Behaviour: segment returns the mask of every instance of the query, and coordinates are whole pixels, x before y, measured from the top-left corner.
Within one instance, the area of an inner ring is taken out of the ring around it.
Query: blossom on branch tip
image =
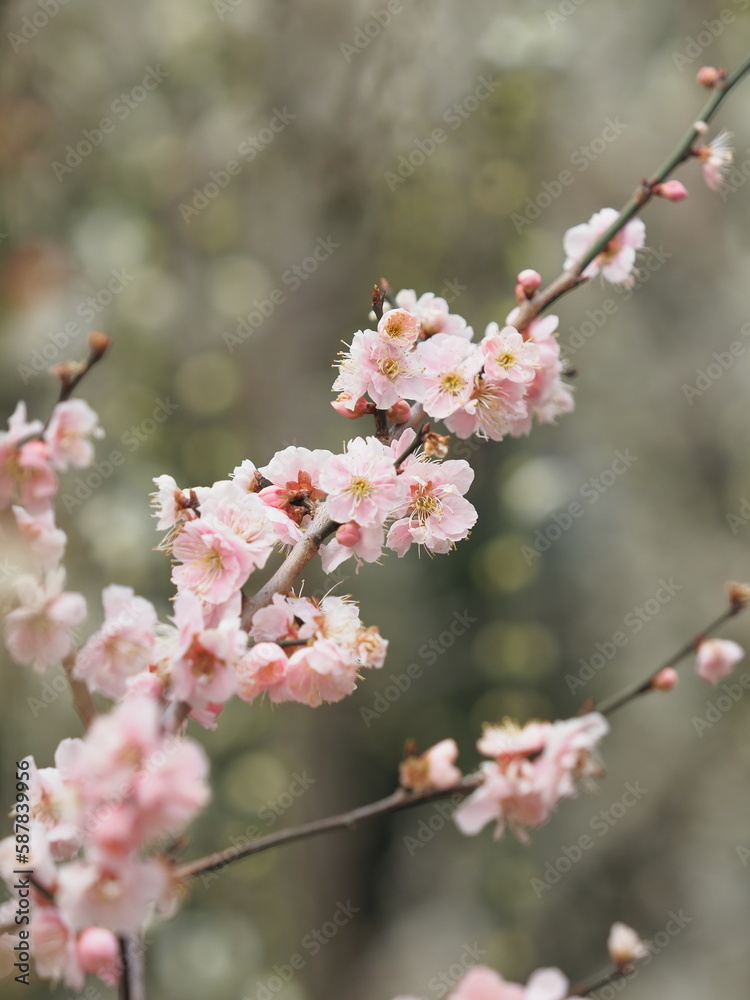
[[[568,995],[569,982],[560,970],[555,968],[544,968],[536,970],[531,976],[525,986],[505,980],[501,975],[491,968],[481,965],[476,965],[469,969],[456,984],[453,992],[449,993],[446,1000],[582,1000],[582,998]],[[402,997],[395,1000],[419,1000],[419,998]]]
[[[634,961],[646,958],[649,953],[648,946],[641,939],[637,932],[624,923],[616,922],[611,927],[608,938],[607,946],[610,957],[619,971],[631,966]]]
[[[430,789],[445,790],[457,784],[462,779],[462,772],[454,765],[458,755],[458,747],[454,739],[444,739],[419,756],[409,756],[400,764],[399,773],[401,786],[419,793]]]
[[[601,272],[604,278],[615,284],[621,284],[627,287],[632,286],[634,280],[632,274],[635,264],[637,250],[643,248],[645,241],[645,226],[642,220],[635,218],[626,223],[609,242],[605,248],[586,267],[581,274],[585,278],[590,278]],[[563,244],[566,255],[564,266],[566,271],[573,267],[611,226],[617,219],[619,214],[614,208],[605,208],[594,214],[588,222],[568,229],[564,235]]]
[[[707,186],[715,192],[721,188],[726,174],[732,166],[733,160],[733,148],[731,142],[732,134],[726,130],[722,130],[709,144],[700,146],[693,150],[694,155],[698,158],[702,165],[703,176]]]
[[[514,382],[529,383],[534,379],[535,373],[539,367],[540,349],[533,340],[525,340],[514,326],[506,326],[501,330],[495,322],[489,324],[480,345],[484,358],[484,371],[489,378],[499,381],[506,379]]]
[[[98,416],[85,400],[71,399],[59,403],[54,407],[48,424],[44,432],[44,438],[49,450],[50,462],[55,469],[64,471],[70,467],[82,468],[91,464],[94,459],[94,447],[91,439],[104,437],[104,432],[98,425]]]
[[[716,638],[705,639],[698,645],[696,659],[696,672],[700,678],[712,684],[716,684],[732,673],[737,663],[744,658],[745,652],[739,644],[733,641]]]
[[[379,408],[386,409],[405,396],[413,398],[419,394],[421,369],[417,358],[411,348],[411,344],[388,338],[375,331],[368,330],[355,333],[348,353],[343,354],[339,363],[339,374],[333,385],[333,389],[346,395],[344,406],[351,410],[355,408],[358,399],[367,394]]]
[[[444,553],[450,550],[456,542],[466,537],[477,520],[477,511],[463,495],[469,489],[474,477],[474,472],[465,460],[454,460],[437,463],[411,457],[403,463],[401,478],[409,493],[392,512],[396,519],[388,531],[387,545],[402,557],[412,544],[423,545],[435,553]]]

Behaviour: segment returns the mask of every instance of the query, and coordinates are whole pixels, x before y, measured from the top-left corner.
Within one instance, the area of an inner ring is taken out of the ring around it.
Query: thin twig
[[[643,180],[612,224],[595,242],[583,257],[535,296],[519,306],[518,314],[513,323],[520,330],[525,329],[532,320],[559,298],[587,280],[581,277],[583,271],[606,248],[609,243],[630,219],[654,197],[654,187],[665,180],[677,166],[689,158],[694,144],[701,134],[693,125],[688,130],[650,180]],[[710,121],[729,92],[750,70],[750,55],[736,71],[717,87],[696,121],[707,123]]]

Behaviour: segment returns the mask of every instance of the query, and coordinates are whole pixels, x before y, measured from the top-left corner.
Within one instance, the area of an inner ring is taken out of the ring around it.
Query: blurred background
[[[480,336],[488,322],[506,317],[517,270],[534,266],[548,281],[561,270],[563,232],[605,206],[619,206],[663,159],[706,101],[694,78],[701,64],[735,67],[749,47],[750,3],[529,0],[522,5],[484,0],[317,0],[133,0],[129,4],[3,2],[0,113],[0,384],[4,416],[20,397],[43,418],[56,396],[46,365],[84,355],[87,331],[101,328],[114,338],[113,350],[82,388],[106,430],[95,478],[68,474],[59,519],[70,535],[68,577],[89,599],[95,628],[103,584],[128,584],[169,613],[169,569],[148,511],[153,476],[168,472],[183,486],[211,484],[248,457],[260,466],[286,444],[337,449],[353,431],[328,406],[332,360],[353,331],[365,326],[374,281],[446,295]],[[597,282],[559,303],[560,338],[576,371],[576,412],[526,438],[474,449],[476,530],[449,558],[408,557],[333,577],[391,642],[387,664],[341,704],[319,708],[229,705],[216,732],[193,731],[213,759],[213,804],[192,830],[186,858],[389,794],[407,736],[424,748],[451,734],[459,741],[464,770],[476,766],[475,742],[484,721],[564,717],[642,676],[722,609],[724,580],[750,578],[749,344],[750,84],[746,81],[723,106],[717,124],[732,130],[740,169],[723,195],[708,191],[694,163],[679,171],[691,197],[679,206],[659,201],[646,209],[647,247],[632,295]],[[656,942],[654,959],[626,986],[629,998],[748,996],[750,700],[707,687],[687,667],[677,692],[630,705],[615,716],[598,793],[565,804],[527,848],[485,833],[467,840],[434,805],[251,858],[194,889],[176,920],[151,927],[147,955],[150,996],[166,999],[386,1000],[406,992],[436,1000],[477,960],[523,982],[535,966],[560,965],[574,981],[605,967],[609,923],[622,919]],[[48,766],[59,739],[81,731],[57,673],[40,676],[2,664],[0,800],[9,802],[12,762],[28,752]],[[305,574],[306,592],[322,593],[331,585],[316,566]],[[72,991],[36,983],[25,996],[70,997]],[[750,624],[742,618],[723,633],[748,645]],[[402,694],[397,681],[411,663],[422,672]],[[567,526],[566,511],[577,500],[585,513]]]

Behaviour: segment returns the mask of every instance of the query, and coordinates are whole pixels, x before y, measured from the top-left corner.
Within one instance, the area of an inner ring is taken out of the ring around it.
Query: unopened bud
[[[523,269],[517,276],[517,282],[523,289],[529,298],[538,290],[542,282],[541,275],[533,269]]]
[[[662,197],[672,202],[677,202],[682,200],[688,196],[688,192],[684,185],[678,180],[668,180],[670,181],[655,185],[653,189],[654,194]]]
[[[348,547],[352,547],[360,541],[361,533],[359,526],[353,520],[339,526],[336,532],[336,540],[342,545]]]
[[[711,66],[704,66],[697,72],[696,79],[698,83],[708,88],[714,88],[725,76],[725,71]]]
[[[376,408],[375,404],[368,401],[364,397],[360,397],[356,402],[353,408],[350,408],[348,404],[351,399],[349,394],[343,393],[334,401],[330,402],[335,411],[348,419],[354,420],[366,415],[375,413]]]
[[[657,673],[652,680],[650,686],[653,690],[657,690],[667,692],[672,691],[676,686],[679,680],[679,676],[676,670],[672,666],[664,668]]]
[[[750,585],[737,582],[728,582],[726,586],[727,593],[731,607],[737,611],[744,609],[750,604]]]
[[[386,412],[387,419],[392,423],[396,425],[400,425],[407,422],[411,417],[411,405],[404,399],[400,397]]]
[[[618,969],[629,966],[636,960],[645,958],[648,954],[648,947],[640,938],[636,931],[627,925],[618,922],[612,925],[607,944],[610,957]]]
[[[88,345],[91,352],[97,359],[102,357],[111,344],[112,338],[106,334],[100,331],[91,331],[88,336]]]

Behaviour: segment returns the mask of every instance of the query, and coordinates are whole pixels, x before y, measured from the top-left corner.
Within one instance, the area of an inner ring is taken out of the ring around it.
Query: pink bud
[[[702,641],[698,647],[696,659],[696,670],[699,677],[711,684],[716,684],[721,680],[730,675],[738,662],[744,658],[745,653],[741,646],[734,641],[711,638]]]
[[[111,930],[100,927],[88,927],[81,933],[76,943],[76,956],[83,972],[96,975],[110,985],[114,985],[120,977],[118,941]]]
[[[657,673],[651,682],[651,689],[667,692],[671,691],[675,688],[678,682],[679,676],[676,670],[672,667],[665,667]]]
[[[336,540],[342,545],[348,547],[352,547],[360,541],[361,535],[359,526],[353,520],[341,525],[340,525],[336,532]]]
[[[724,71],[718,69],[710,66],[704,66],[697,72],[696,79],[698,83],[708,88],[714,88],[718,82],[722,80],[725,75]]]
[[[351,398],[346,394],[342,394],[334,401],[330,402],[335,411],[348,419],[354,420],[366,415],[374,413],[376,409],[375,404],[368,401],[364,397],[360,397],[356,402],[353,408],[349,408],[348,404]]]
[[[517,276],[517,282],[524,290],[528,296],[532,296],[540,286],[542,281],[540,274],[532,269],[524,269]]]
[[[411,406],[405,399],[400,398],[388,409],[386,415],[388,420],[395,425],[399,425],[407,422],[411,417]]]
[[[679,181],[675,180],[670,180],[664,183],[656,185],[653,190],[656,195],[663,197],[672,202],[677,202],[682,200],[688,196],[688,192],[684,185]]]

